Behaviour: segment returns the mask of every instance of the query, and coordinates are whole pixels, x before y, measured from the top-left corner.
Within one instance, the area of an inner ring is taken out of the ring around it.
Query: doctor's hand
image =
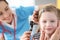
[[[34,10],[32,17],[34,23],[38,23],[38,16],[39,10]]]
[[[24,32],[25,33],[21,36],[20,40],[30,40],[31,31],[28,31]]]

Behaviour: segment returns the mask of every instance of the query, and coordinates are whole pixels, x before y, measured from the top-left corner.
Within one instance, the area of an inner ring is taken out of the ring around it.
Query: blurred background
[[[60,0],[6,0],[8,1],[10,6],[13,7],[25,6],[33,6],[42,4],[46,4],[50,3],[54,4],[58,6],[60,1]]]
[[[38,5],[51,3],[54,4],[59,8],[60,8],[60,0],[6,0],[9,2],[9,6],[13,8],[15,7],[24,6],[34,6]]]
[[[51,3],[57,6],[57,8],[59,8],[60,10],[60,0],[7,0],[9,4],[9,5],[12,9],[22,6],[26,7],[27,6],[34,6],[47,4]],[[31,18],[31,14],[28,19],[30,20],[28,21],[33,20]]]

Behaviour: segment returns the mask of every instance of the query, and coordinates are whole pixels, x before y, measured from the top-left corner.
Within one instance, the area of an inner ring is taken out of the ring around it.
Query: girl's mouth
[[[45,28],[48,30],[52,30],[52,28]]]

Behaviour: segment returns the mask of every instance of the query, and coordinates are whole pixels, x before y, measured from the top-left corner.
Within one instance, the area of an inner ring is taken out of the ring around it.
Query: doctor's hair
[[[3,1],[7,4],[9,3],[5,0],[0,0],[0,2]]]

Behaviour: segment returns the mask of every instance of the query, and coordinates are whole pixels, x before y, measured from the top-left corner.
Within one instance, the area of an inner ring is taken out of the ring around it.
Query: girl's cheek
[[[46,27],[41,27],[41,31],[42,29],[44,32],[45,28]]]

